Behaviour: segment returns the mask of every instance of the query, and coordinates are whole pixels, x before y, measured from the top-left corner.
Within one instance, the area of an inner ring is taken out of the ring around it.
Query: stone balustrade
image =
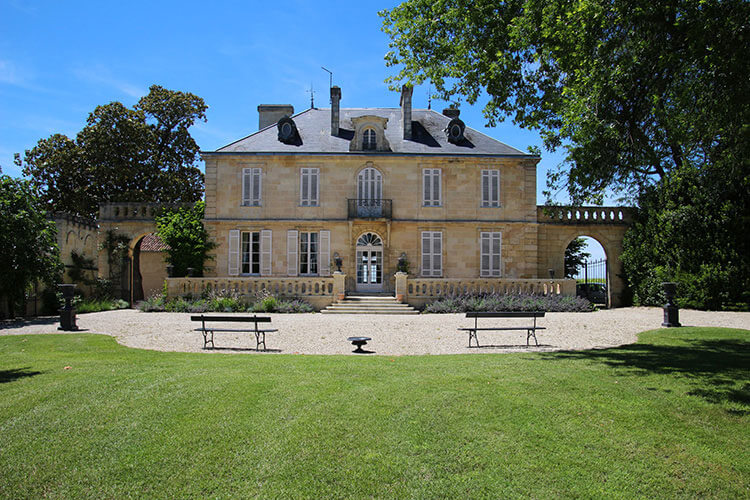
[[[551,294],[575,295],[575,279],[517,279],[495,278],[461,279],[419,278],[408,278],[406,286],[407,301],[412,305],[416,302],[422,302],[442,297],[478,293],[550,295]]]
[[[278,278],[254,277],[219,278],[204,277],[194,278],[167,278],[167,295],[171,297],[189,294],[199,294],[204,291],[219,290],[231,291],[240,295],[254,295],[264,290],[274,295],[281,296],[306,298],[313,297],[328,297],[333,298],[334,286],[334,277],[300,277]]]
[[[633,209],[630,207],[603,207],[595,206],[579,207],[557,206],[537,206],[537,218],[538,222],[565,224],[631,224]]]
[[[99,205],[99,219],[108,221],[119,220],[152,220],[163,210],[167,208],[172,208],[191,207],[194,203],[148,203],[126,202],[107,202]]]

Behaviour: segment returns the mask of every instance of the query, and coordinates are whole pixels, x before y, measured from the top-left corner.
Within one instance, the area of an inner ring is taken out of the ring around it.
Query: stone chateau
[[[609,260],[607,275],[610,306],[619,306],[623,287],[619,259],[629,214],[623,207],[557,207],[551,210],[536,205],[537,156],[527,154],[465,125],[456,109],[437,111],[412,108],[412,88],[403,86],[398,108],[341,108],[342,90],[331,87],[331,109],[310,108],[296,115],[291,105],[259,105],[259,130],[215,151],[201,153],[205,161],[206,228],[217,244],[204,277],[168,278],[169,294],[198,292],[206,288],[231,289],[241,293],[256,293],[263,288],[279,294],[301,296],[319,309],[353,293],[387,294],[417,307],[442,295],[478,291],[575,294],[575,280],[564,280],[564,248],[578,235],[592,236],[602,244]],[[145,270],[141,247],[145,237],[154,232],[153,215],[158,208],[151,205],[113,203],[101,206],[98,233],[114,230],[130,238],[129,268],[125,275],[132,301],[152,293],[143,284],[160,282],[166,271]],[[98,274],[109,275],[107,256],[99,251]]]

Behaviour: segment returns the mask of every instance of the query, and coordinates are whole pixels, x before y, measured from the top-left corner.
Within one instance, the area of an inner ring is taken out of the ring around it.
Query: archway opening
[[[131,299],[133,303],[144,299],[160,292],[167,275],[165,256],[165,250],[169,247],[154,233],[148,233],[137,238],[132,246],[131,257],[132,268],[131,281]]]
[[[608,307],[610,287],[609,272],[606,251],[599,241],[592,237],[584,235],[580,235],[571,240],[565,250],[564,265],[565,277],[576,279],[576,294],[594,303]]]

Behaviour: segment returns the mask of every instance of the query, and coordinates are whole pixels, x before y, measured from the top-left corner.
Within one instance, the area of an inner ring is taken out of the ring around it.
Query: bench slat
[[[271,322],[271,318],[267,317],[251,316],[253,317],[245,316],[191,316],[191,321],[222,322]]]
[[[534,311],[526,312],[513,311],[509,312],[466,312],[466,318],[537,318],[546,316],[544,311]]]
[[[508,327],[486,328],[459,328],[459,330],[474,331],[480,331],[485,330],[489,331],[500,330],[535,330],[546,329],[546,327],[532,326],[521,326],[517,327]]]

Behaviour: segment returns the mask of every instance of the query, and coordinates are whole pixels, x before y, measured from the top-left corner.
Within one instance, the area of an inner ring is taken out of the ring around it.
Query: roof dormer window
[[[373,151],[377,149],[377,139],[375,129],[369,128],[364,131],[363,136],[363,142],[362,149],[366,151],[369,150],[373,150]]]

